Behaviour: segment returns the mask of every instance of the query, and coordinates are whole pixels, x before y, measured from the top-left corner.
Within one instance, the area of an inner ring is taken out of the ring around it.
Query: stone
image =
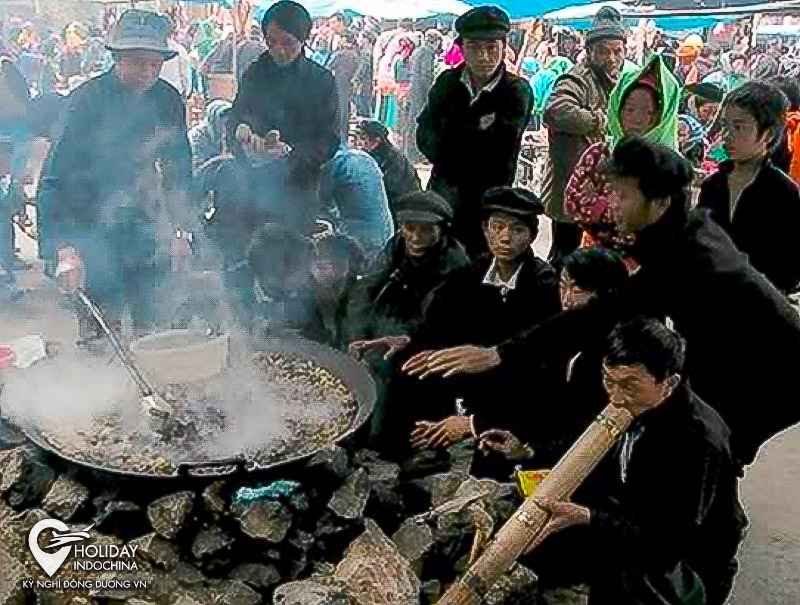
[[[130,599],[126,601],[125,600],[126,605],[157,605],[151,601],[134,598],[135,599]]]
[[[347,582],[343,580],[334,578],[316,578],[314,579],[291,582],[278,587],[273,594],[273,605],[352,605],[353,601],[350,599]]]
[[[24,567],[1,548],[0,549],[0,603],[7,605],[23,605],[27,602],[25,589],[23,589],[22,583],[27,577]]]
[[[314,455],[308,463],[308,467],[321,467],[339,477],[343,479],[347,477],[350,472],[349,462],[347,452],[342,447],[334,445],[321,451]]]
[[[392,541],[386,536],[372,519],[366,518],[365,523],[365,532],[350,544],[345,557],[337,566],[335,576],[347,580],[351,596],[358,605],[419,605],[420,581],[412,570],[409,562],[398,550]]]
[[[355,453],[354,458],[354,463],[359,466],[365,465],[365,464],[378,461],[380,456],[379,453],[373,450],[366,449],[362,449]]]
[[[225,500],[221,495],[220,492],[225,485],[225,481],[215,481],[205,488],[202,493],[202,497],[206,510],[213,513],[222,513],[225,511],[227,504]]]
[[[239,565],[229,575],[230,579],[239,580],[247,584],[256,588],[266,588],[278,584],[281,580],[281,576],[277,569],[273,566],[253,563]]]
[[[328,562],[315,562],[313,565],[313,570],[311,576],[313,578],[317,578],[330,577],[334,576],[336,569],[335,564]]]
[[[410,480],[429,476],[433,474],[447,472],[451,467],[451,460],[446,451],[440,450],[423,450],[415,452],[411,457],[403,461],[401,466],[403,475],[406,480]]]
[[[538,577],[533,571],[523,565],[517,564],[491,587],[484,597],[484,604],[489,605],[537,605],[538,599],[531,596],[536,594],[536,589],[538,582]]]
[[[132,538],[149,532],[150,526],[146,514],[138,504],[124,500],[103,501],[97,513],[93,518],[96,529],[108,533],[115,533],[119,530]]]
[[[246,505],[238,504],[234,506],[233,513],[239,520],[242,531],[252,538],[263,539],[273,543],[281,543],[286,537],[292,523],[292,514],[283,504],[272,501],[265,500],[247,503]]]
[[[178,599],[178,600],[173,603],[173,605],[203,605],[203,603],[197,600],[189,595],[182,594]]]
[[[137,556],[146,561],[153,563],[156,567],[170,571],[174,569],[180,559],[177,551],[173,544],[163,539],[153,532],[134,540],[129,543],[138,546]]]
[[[426,524],[417,520],[412,518],[405,521],[398,530],[392,537],[392,540],[401,554],[413,564],[421,560],[423,556],[429,551],[434,544],[434,538],[432,529]]]
[[[460,473],[443,473],[430,476],[418,482],[431,495],[431,506],[438,507],[454,498],[459,488],[468,478],[468,476]]]
[[[400,472],[400,466],[395,463],[379,460],[374,462],[369,462],[364,465],[367,471],[370,482],[375,483],[381,483],[391,488],[397,485]]]
[[[262,598],[260,594],[239,580],[230,580],[222,583],[220,587],[215,590],[219,595],[215,603],[222,605],[257,605],[262,602]]]
[[[218,552],[233,543],[233,539],[226,534],[218,526],[214,526],[200,531],[195,538],[191,547],[191,551],[194,558],[199,559]]]
[[[314,543],[314,535],[310,533],[300,530],[298,530],[287,542],[302,552],[307,552]]]
[[[473,439],[468,439],[451,446],[448,450],[451,462],[451,472],[467,474],[470,472],[473,463],[475,452],[475,443]]]
[[[184,491],[162,497],[152,502],[147,509],[147,516],[154,530],[161,536],[167,539],[172,539],[176,537],[192,508],[195,497],[194,492]]]
[[[421,594],[423,601],[423,605],[435,605],[439,600],[443,591],[442,583],[438,580],[434,579],[433,580],[429,580],[423,583],[421,589]]]
[[[205,579],[202,573],[195,567],[183,561],[179,561],[172,573],[173,578],[182,585],[187,586],[199,586],[203,584]]]
[[[81,507],[88,501],[90,492],[84,485],[78,482],[62,476],[57,479],[53,484],[41,504],[42,508],[53,515],[64,520],[70,520]]]
[[[55,474],[52,468],[44,462],[42,453],[32,446],[25,445],[10,450],[0,451],[0,494],[12,492],[8,495],[9,502],[14,506],[18,506],[26,502],[38,501],[46,494],[55,478]]]
[[[348,476],[344,483],[333,495],[328,504],[328,508],[342,518],[351,520],[358,519],[362,516],[368,500],[370,489],[370,485],[366,469],[361,468]]]

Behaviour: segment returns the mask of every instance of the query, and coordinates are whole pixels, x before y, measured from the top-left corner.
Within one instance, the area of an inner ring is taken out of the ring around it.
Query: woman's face
[[[636,87],[627,96],[624,103],[621,114],[621,124],[624,132],[627,136],[644,134],[656,124],[657,118],[657,109],[654,92],[651,89],[643,87]]]
[[[303,43],[292,35],[282,29],[272,20],[268,25],[264,32],[266,45],[270,56],[279,66],[285,66],[290,64],[297,60],[302,53]]]
[[[562,309],[566,311],[583,307],[587,304],[593,295],[592,291],[579,287],[566,270],[563,270],[560,285],[560,290],[562,305]]]

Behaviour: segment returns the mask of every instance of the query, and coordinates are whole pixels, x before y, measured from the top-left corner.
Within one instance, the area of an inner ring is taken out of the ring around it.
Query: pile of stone
[[[401,464],[382,460],[375,452],[336,446],[273,476],[204,481],[172,492],[168,481],[156,480],[145,487],[140,481],[129,486],[124,478],[103,479],[71,465],[60,469],[31,444],[0,442],[0,603],[14,605],[34,602],[49,605],[107,603],[127,603],[131,605],[245,605],[267,603],[286,605],[404,605],[436,603],[446,586],[467,569],[470,559],[519,505],[513,486],[469,477],[472,445],[456,446],[446,453],[424,453]],[[39,520],[54,517],[66,522],[73,532],[92,524],[92,544],[136,545],[138,572],[79,572],[64,564],[59,579],[109,577],[148,580],[145,590],[50,591],[24,587],[24,578],[47,579],[32,558],[26,544],[29,529]],[[519,565],[487,595],[485,603],[530,603],[535,574]]]

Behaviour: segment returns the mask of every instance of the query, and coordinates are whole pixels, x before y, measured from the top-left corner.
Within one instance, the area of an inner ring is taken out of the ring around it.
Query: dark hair
[[[683,371],[685,360],[685,341],[680,335],[666,327],[662,322],[656,319],[640,317],[617,325],[609,337],[609,343],[604,363],[609,367],[620,366],[631,366],[641,363],[657,382],[661,382],[668,377]]]
[[[636,178],[639,182],[639,188],[643,196],[648,200],[670,199],[670,208],[685,214],[688,200],[687,189],[693,177],[691,166],[680,154],[666,147],[652,144],[638,136],[625,138],[615,147],[611,158],[607,163],[607,173],[611,176]]]
[[[771,83],[781,90],[786,96],[789,102],[789,111],[796,111],[800,110],[800,85],[796,78],[782,76],[771,79]]]
[[[724,106],[733,106],[747,111],[756,121],[759,136],[773,128],[776,133],[769,146],[770,148],[780,141],[782,137],[786,114],[789,102],[785,94],[777,87],[766,82],[749,81],[734,89],[725,97]]]
[[[618,253],[602,248],[590,248],[588,249],[580,249],[567,256],[563,262],[563,269],[575,282],[578,287],[603,295],[612,293],[622,288],[628,278],[627,269],[621,257]]]

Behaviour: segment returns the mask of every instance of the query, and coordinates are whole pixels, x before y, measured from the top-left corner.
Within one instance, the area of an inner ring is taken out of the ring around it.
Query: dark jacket
[[[428,102],[418,119],[417,142],[419,149],[434,164],[429,188],[444,196],[454,208],[454,233],[464,244],[471,255],[476,256],[485,250],[485,240],[480,228],[480,204],[483,194],[491,187],[512,185],[515,179],[517,163],[522,137],[532,109],[533,93],[527,81],[504,70],[494,89],[483,91],[473,103],[469,90],[461,80],[466,66],[444,72],[437,79],[428,96]],[[480,128],[480,118],[495,114],[494,122],[485,129]]]
[[[291,155],[295,167],[294,174],[298,184],[313,188],[321,165],[332,157],[339,143],[339,109],[334,77],[329,71],[303,56],[289,66],[280,68],[265,51],[246,71],[242,77],[232,111],[231,123],[233,132],[238,124],[249,124],[255,133],[263,136],[272,130],[278,130],[287,144],[293,148]]]
[[[760,271],[782,291],[793,291],[800,283],[800,186],[784,173],[768,162],[761,169],[752,185],[743,191],[737,204],[732,221],[730,214],[730,197],[727,178],[733,169],[732,163],[726,163],[703,183],[698,204],[711,210],[711,216],[730,236],[737,248],[748,255],[753,266]]]
[[[383,174],[383,178],[390,210],[396,225],[396,205],[398,200],[407,194],[421,189],[421,182],[414,166],[408,158],[398,149],[388,142],[369,152],[377,162]]]
[[[781,292],[753,267],[706,211],[700,210],[688,218],[670,210],[655,224],[639,233],[634,253],[642,265],[618,300],[612,304],[597,300],[580,309],[564,312],[500,345],[498,351],[504,364],[530,363],[545,353],[549,355],[580,350],[610,333],[618,322],[642,314],[673,318],[676,331],[688,340],[686,371],[694,392],[718,411],[731,429],[734,453],[742,464],[751,464],[760,445],[773,435],[800,420],[800,413],[785,397],[795,389],[794,377],[800,364],[800,318]]]
[[[394,236],[376,262],[371,273],[358,282],[351,293],[345,331],[349,341],[364,338],[375,338],[388,335],[411,334],[422,319],[423,303],[431,292],[442,283],[445,277],[454,271],[469,265],[469,259],[460,243],[448,235],[444,235],[437,246],[420,260],[412,260],[405,254],[405,244],[401,233]]]
[[[589,507],[592,512],[591,524],[573,533],[583,537],[584,557],[590,553],[590,603],[628,605],[650,603],[722,605],[730,591],[737,568],[736,552],[747,522],[738,498],[737,468],[731,453],[729,429],[717,413],[684,386],[679,386],[670,398],[658,407],[636,418],[628,433],[628,438],[635,436],[623,477],[621,460],[623,441],[613,448],[574,496],[573,501]]]
[[[156,176],[154,166],[156,159],[164,160],[167,189],[187,190],[191,172],[191,154],[187,137],[184,105],[179,93],[170,85],[159,79],[150,90],[141,95],[134,94],[121,83],[113,69],[87,82],[70,95],[68,111],[64,118],[64,128],[60,139],[51,150],[48,165],[50,182],[58,193],[55,204],[50,213],[55,223],[69,223],[89,227],[104,223],[119,221],[120,206],[135,206],[123,209],[138,220],[155,221],[159,216],[157,205],[170,200],[151,200]],[[187,208],[168,208],[174,214],[185,212]],[[183,221],[186,216],[172,216],[173,220]]]
[[[605,134],[605,121],[599,121],[597,116],[606,113],[609,94],[614,85],[605,75],[599,73],[589,63],[585,62],[575,66],[572,70],[558,79],[545,109],[544,124],[548,127],[549,153],[551,164],[545,186],[544,197],[548,214],[557,220],[567,220],[564,208],[564,190],[575,165],[589,146],[603,138]]]

